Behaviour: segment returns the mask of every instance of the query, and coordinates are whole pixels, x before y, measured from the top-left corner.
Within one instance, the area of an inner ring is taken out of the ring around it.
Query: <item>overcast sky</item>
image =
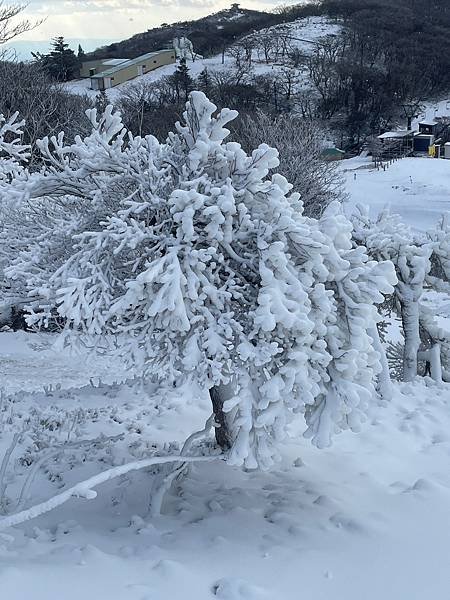
[[[40,27],[22,36],[21,40],[47,40],[57,35],[62,35],[67,38],[123,39],[163,23],[197,18],[230,6],[232,1],[222,0],[28,0],[29,6],[24,14],[31,19],[46,19]],[[269,9],[287,2],[277,0],[249,0],[241,4],[246,8]]]

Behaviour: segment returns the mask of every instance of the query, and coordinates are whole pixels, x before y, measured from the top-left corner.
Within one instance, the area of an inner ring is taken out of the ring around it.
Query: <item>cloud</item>
[[[188,2],[181,0],[31,0],[29,4],[31,12],[46,14],[59,14],[88,13],[118,13],[139,12],[143,13],[155,7],[167,7],[182,8],[187,5],[197,9],[208,8],[221,4],[227,6],[227,2],[219,2],[212,0],[188,0]]]
[[[45,40],[60,35],[69,38],[95,38],[124,39],[136,33],[143,32],[164,22],[175,22],[180,20],[195,19],[230,6],[233,0],[29,0],[29,4],[24,14],[31,19],[45,19],[44,23],[37,29],[25,35],[22,39],[35,40]],[[249,8],[267,8],[283,3],[279,0],[248,0],[244,5]]]

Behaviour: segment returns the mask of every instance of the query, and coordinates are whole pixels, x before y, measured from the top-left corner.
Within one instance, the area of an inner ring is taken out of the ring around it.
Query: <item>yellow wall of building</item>
[[[96,73],[100,73],[106,69],[111,68],[110,65],[104,65],[104,61],[100,60],[93,61],[89,61],[82,63],[80,70],[80,78],[86,78],[90,77],[90,69],[94,68],[96,69]]]
[[[176,59],[174,50],[167,50],[159,53],[128,66],[124,65],[122,69],[118,69],[109,76],[105,74],[105,88],[113,87],[147,73],[162,66],[175,63]]]

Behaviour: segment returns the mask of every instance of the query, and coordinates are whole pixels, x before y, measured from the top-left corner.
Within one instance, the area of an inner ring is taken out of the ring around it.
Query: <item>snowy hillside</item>
[[[434,226],[443,213],[450,210],[450,161],[433,159],[426,157],[405,158],[387,166],[386,171],[374,169],[371,158],[357,158],[342,161],[341,168],[346,181],[346,187],[349,197],[347,204],[347,212],[351,213],[355,205],[360,203],[369,205],[373,214],[377,213],[385,207],[389,207],[391,211],[401,215],[404,221],[415,228],[423,230]]]
[[[450,114],[450,99],[444,99],[437,102],[431,102],[425,103],[424,108],[424,112],[417,118],[413,121],[413,128],[417,128],[419,122],[423,120],[424,121],[431,121],[435,118],[444,117],[448,117]]]
[[[312,51],[316,42],[326,35],[334,35],[339,31],[340,27],[324,17],[311,17],[306,19],[302,19],[280,26],[276,26],[257,33],[262,36],[275,30],[282,28],[293,37],[292,44],[303,52],[308,53]],[[125,90],[131,86],[154,82],[173,74],[176,68],[175,64],[162,67],[145,75],[107,90],[108,98],[113,102]],[[228,70],[232,68],[233,60],[230,56],[226,54],[223,63],[221,55],[210,58],[203,58],[188,62],[188,66],[192,76],[198,76],[205,67],[212,71]],[[64,84],[65,88],[72,93],[87,94],[93,98],[99,93],[90,89],[90,79],[81,79]],[[283,64],[276,64],[270,61],[268,65],[258,57],[254,51],[253,62],[253,73],[262,74],[282,68]]]
[[[399,600],[421,600],[425,597],[445,598],[450,584],[448,543],[450,515],[450,387],[438,388],[427,379],[421,383],[396,385],[394,401],[388,405],[373,405],[370,419],[361,434],[342,433],[330,450],[315,450],[295,430],[293,439],[284,445],[282,465],[271,472],[246,472],[224,465],[191,467],[188,478],[174,485],[164,504],[162,517],[147,519],[150,476],[143,471],[100,487],[97,500],[73,499],[64,506],[17,529],[0,533],[0,586],[2,598],[44,600],[168,600],[274,600],[304,598],[320,600]],[[1,440],[3,454],[18,424],[29,422],[27,439],[12,455],[16,465],[6,481],[8,494],[20,488],[26,471],[24,459],[35,452],[35,445],[73,438],[92,439],[102,434],[114,439],[85,450],[81,447],[54,456],[39,470],[29,489],[35,500],[94,473],[147,453],[150,439],[157,445],[168,436],[180,442],[189,430],[200,426],[207,414],[207,403],[190,402],[198,392],[185,388],[156,395],[136,388],[88,388],[44,394],[43,386],[56,380],[42,365],[39,350],[34,347],[34,335],[0,334],[2,375],[11,342],[27,357],[30,368],[39,365],[34,378],[35,391],[3,397],[0,418],[6,433]],[[34,424],[45,421],[49,426],[37,436]],[[125,432],[130,444],[116,438]],[[65,374],[62,370],[59,383],[64,384]]]

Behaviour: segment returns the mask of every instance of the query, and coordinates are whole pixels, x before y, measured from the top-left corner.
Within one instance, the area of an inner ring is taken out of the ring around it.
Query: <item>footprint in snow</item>
[[[319,495],[313,502],[314,505],[330,509],[336,508],[337,506],[336,502],[332,499],[329,497],[325,495]]]
[[[167,559],[161,559],[153,566],[153,570],[159,573],[163,577],[168,579],[173,578],[179,577],[182,572],[183,574],[184,568],[179,562],[173,560]]]
[[[335,527],[339,529],[343,529],[351,533],[356,533],[358,534],[365,533],[366,529],[361,523],[354,519],[342,513],[336,513],[329,518],[329,520]]]
[[[265,591],[261,588],[245,581],[241,579],[229,578],[223,578],[214,584],[212,591],[215,596],[221,600],[268,600],[268,597]]]
[[[389,486],[394,492],[399,493],[403,493],[408,489],[408,485],[403,482],[399,481],[392,482],[394,483],[389,484]]]
[[[414,484],[411,489],[411,491],[427,492],[432,491],[436,488],[435,484],[431,481],[423,478],[419,478]]]
[[[397,492],[397,493],[406,494],[417,492],[428,492],[433,490],[437,487],[432,481],[424,478],[420,478],[412,485],[408,485],[402,482],[398,481],[393,483],[388,486]]]
[[[449,439],[447,435],[440,433],[441,434],[436,434],[432,437],[432,441],[431,439],[433,445],[440,444],[447,442]]]

